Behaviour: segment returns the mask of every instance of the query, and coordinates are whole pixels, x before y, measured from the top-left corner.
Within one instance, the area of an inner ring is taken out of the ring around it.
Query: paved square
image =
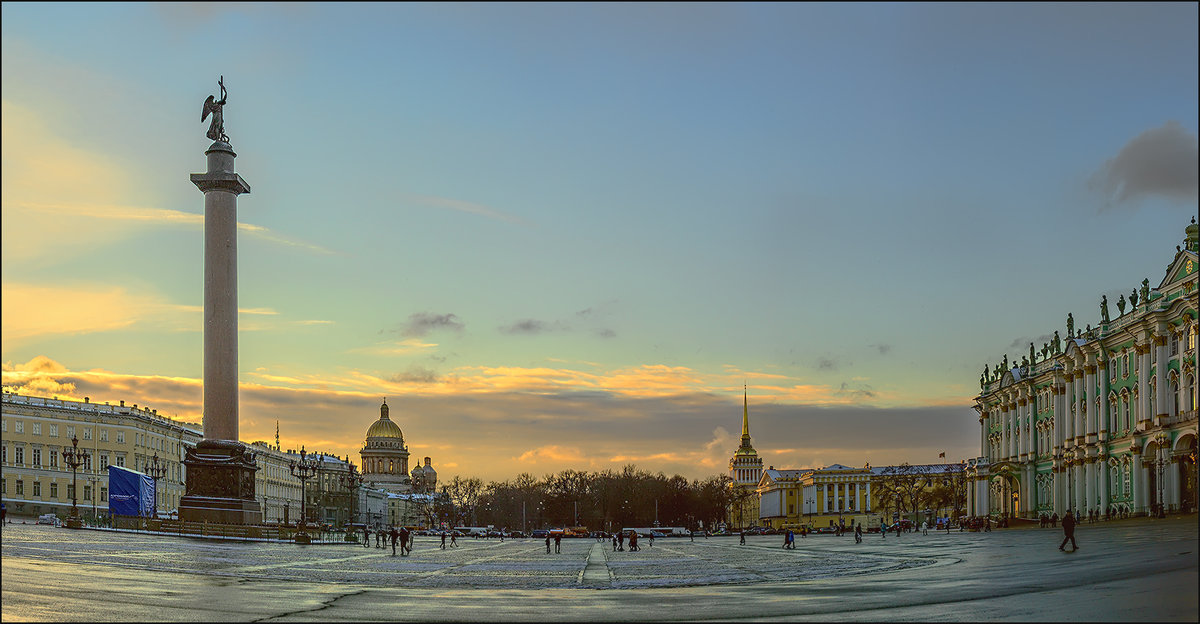
[[[419,537],[411,557],[391,556],[391,550],[357,546],[222,542],[153,535],[71,530],[32,525],[7,525],[2,535],[3,620],[207,620],[621,620],[708,619],[959,620],[972,619],[1088,621],[1156,620],[1197,621],[1197,526],[1194,517],[1161,521],[1129,521],[1079,527],[1080,552],[1069,555],[1056,551],[1062,530],[1034,529],[882,537],[868,534],[859,545],[851,537],[815,536],[797,540],[796,550],[783,550],[781,536],[752,537],[741,547],[736,538],[658,539],[652,548],[643,539],[641,552],[612,552],[610,543],[584,539],[563,540],[561,554],[547,554],[542,540],[460,540],[458,548],[439,549],[437,538]]]

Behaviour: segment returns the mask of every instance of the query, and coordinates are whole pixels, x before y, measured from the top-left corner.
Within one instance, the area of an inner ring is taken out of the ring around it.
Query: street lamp
[[[809,498],[805,500],[805,504],[809,518],[808,526],[812,526],[812,521],[813,507],[817,501],[813,498]]]
[[[145,467],[146,472],[152,479],[155,496],[154,509],[154,518],[157,518],[158,494],[157,481],[165,475],[167,468],[165,463],[160,464],[156,451],[152,458],[151,464]]]
[[[85,463],[91,457],[86,449],[79,449],[77,436],[72,436],[72,449],[64,449],[62,452],[64,460],[72,469],[72,510],[66,524],[67,528],[82,529],[82,519],[79,515],[77,507],[77,493],[76,476],[77,468]]]
[[[356,499],[355,493],[362,484],[363,480],[363,476],[357,472],[356,466],[353,462],[349,462],[349,469],[347,473],[339,475],[339,480],[343,486],[351,491],[350,520],[352,523],[355,519],[354,506]]]
[[[306,452],[302,446],[299,461],[291,461],[289,467],[291,474],[302,482],[302,513],[294,539],[295,543],[311,543],[311,538],[306,531],[306,482],[317,474],[319,467],[317,460],[306,460]]]
[[[1157,487],[1158,491],[1157,502],[1157,512],[1156,516],[1159,518],[1165,518],[1164,478],[1165,469],[1170,461],[1162,454],[1161,449],[1154,463],[1157,475]]]

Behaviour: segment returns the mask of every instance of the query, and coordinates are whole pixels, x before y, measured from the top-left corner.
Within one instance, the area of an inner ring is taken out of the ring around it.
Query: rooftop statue
[[[227,92],[223,84],[223,76],[220,76],[219,83],[221,98],[218,102],[213,95],[208,96],[203,106],[202,115],[202,123],[211,113],[212,119],[206,135],[210,140],[228,143],[230,138],[225,134],[223,124],[223,107],[227,101]]]
[[[1072,336],[1074,333],[1074,324],[1073,315],[1070,313],[1068,313],[1067,322],[1067,332],[1068,336]]]
[[[1108,323],[1110,319],[1109,318],[1108,304],[1106,295],[1102,295],[1102,300],[1100,304],[1102,323]]]
[[[1130,299],[1131,311],[1136,311],[1137,305],[1139,299],[1137,289],[1131,292]]]
[[[1143,280],[1141,288],[1141,300],[1145,303],[1149,303],[1149,293],[1150,291],[1148,278]]]
[[[1061,339],[1057,330],[1055,330],[1053,340],[1053,350],[1056,354],[1061,352]]]
[[[1029,358],[1029,363],[1033,365],[1036,361],[1036,357],[1034,343],[1032,342],[1030,343]]]
[[[1125,297],[1121,295],[1117,303],[1118,310],[1120,315],[1123,315],[1127,304]]]

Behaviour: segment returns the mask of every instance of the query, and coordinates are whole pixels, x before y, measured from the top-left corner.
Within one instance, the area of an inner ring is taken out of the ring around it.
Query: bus
[[[627,534],[631,531],[636,531],[639,536],[649,537],[652,531],[660,533],[665,536],[670,537],[685,537],[689,535],[688,529],[682,527],[628,527],[621,530]]]

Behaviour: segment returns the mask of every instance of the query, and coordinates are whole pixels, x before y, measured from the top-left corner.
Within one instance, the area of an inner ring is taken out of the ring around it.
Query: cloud
[[[558,321],[549,322],[533,319],[524,319],[515,322],[507,326],[501,326],[496,329],[503,333],[513,335],[535,335],[548,332],[569,329],[566,325]]]
[[[436,383],[440,377],[436,371],[418,366],[413,366],[407,370],[390,377],[393,382],[408,384],[417,383],[427,384]]]
[[[817,369],[823,371],[834,371],[838,370],[839,366],[838,362],[832,358],[823,356],[817,359]]]
[[[411,314],[408,319],[398,330],[403,336],[414,337],[422,337],[432,331],[444,329],[452,330],[460,333],[465,329],[465,325],[454,313],[442,314],[436,314],[428,312]]]
[[[1033,337],[1024,336],[1014,339],[1008,348],[1011,349],[1019,349],[1021,353],[1027,354],[1028,346],[1032,341],[1036,349],[1040,350],[1043,343],[1050,342],[1053,338],[1053,334],[1049,333]]]
[[[877,350],[880,355],[887,355],[893,349],[892,345],[884,343],[880,343],[878,344],[868,345],[872,348]]]
[[[606,339],[611,338],[615,338],[616,334],[614,330],[606,328],[601,329],[597,329],[594,333],[598,336]]]
[[[518,224],[528,224],[524,219],[503,212],[492,207],[467,201],[433,196],[413,195],[406,194],[401,197],[415,203],[458,211],[486,217],[492,219]]]
[[[1141,199],[1147,197],[1159,197],[1174,201],[1193,202],[1197,200],[1199,158],[1196,135],[1189,132],[1178,121],[1169,121],[1162,126],[1145,131],[1131,140],[1091,178],[1088,186],[1104,194],[1107,208],[1120,204],[1135,205]]]
[[[438,343],[427,343],[415,338],[410,338],[400,341],[384,341],[371,346],[365,347],[354,348],[347,351],[349,353],[355,353],[373,355],[406,355],[423,352],[437,347]]]
[[[494,479],[510,478],[534,465],[541,470],[620,468],[621,463],[634,462],[644,469],[699,478],[726,471],[729,457],[737,447],[742,415],[741,396],[700,391],[660,394],[566,387],[531,393],[524,385],[453,391],[455,384],[447,375],[431,386],[389,381],[353,370],[334,380],[327,373],[286,377],[258,370],[240,384],[240,428],[244,441],[273,439],[275,422],[280,421],[283,446],[356,457],[365,431],[379,416],[380,396],[387,396],[392,418],[402,427],[407,443],[424,447],[445,479],[451,477],[441,468],[455,466],[463,475]],[[880,408],[846,401],[829,407],[797,402],[770,402],[753,395],[750,402],[750,430],[755,447],[781,469],[839,462],[851,465],[933,461],[941,450],[955,457],[977,454],[978,423],[969,405]],[[46,356],[20,364],[4,364],[4,389],[35,395],[139,404],[188,422],[201,421],[203,388],[199,378],[134,375],[100,370],[74,371]],[[665,375],[682,374],[667,367],[654,372]]]

